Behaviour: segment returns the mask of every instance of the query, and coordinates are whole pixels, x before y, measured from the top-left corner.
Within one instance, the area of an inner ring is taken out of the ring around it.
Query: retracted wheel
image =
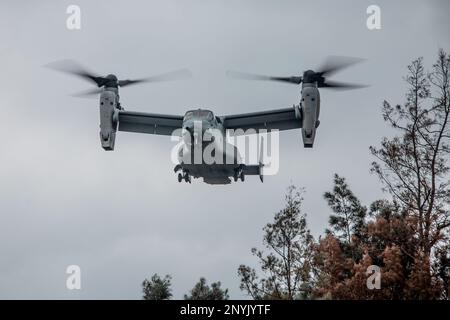
[[[178,173],[178,182],[181,182],[183,178],[182,174],[180,173]]]

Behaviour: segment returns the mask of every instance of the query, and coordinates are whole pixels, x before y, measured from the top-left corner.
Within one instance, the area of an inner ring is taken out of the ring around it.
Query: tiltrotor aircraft
[[[320,100],[319,88],[344,89],[360,88],[364,86],[326,80],[328,76],[343,68],[360,61],[361,59],[341,57],[330,57],[319,71],[307,70],[302,76],[282,77],[274,77],[235,72],[229,72],[230,76],[246,79],[280,81],[298,85],[302,84],[300,103],[292,107],[251,113],[217,116],[212,111],[204,109],[189,110],[183,115],[173,115],[127,111],[122,107],[119,97],[119,88],[138,83],[172,80],[190,75],[186,69],[156,76],[134,80],[119,80],[115,75],[99,76],[89,71],[72,61],[63,61],[47,65],[51,68],[73,74],[93,82],[98,87],[81,95],[100,94],[100,139],[103,150],[114,150],[115,140],[117,131],[164,135],[171,135],[175,132],[183,139],[178,154],[179,163],[173,170],[178,173],[178,181],[191,182],[191,178],[202,178],[206,184],[229,184],[231,179],[244,181],[246,175],[258,175],[263,182],[263,141],[259,147],[259,164],[247,165],[243,163],[236,147],[226,141],[226,133],[231,131],[235,134],[246,134],[250,128],[258,132],[262,131],[301,129],[304,147],[313,148],[317,127],[319,126]],[[206,163],[202,160],[198,162],[185,160],[192,159],[196,148],[203,150],[214,143],[214,152],[223,160],[219,163]],[[206,136],[211,129],[221,134],[215,135],[206,141],[198,138]]]

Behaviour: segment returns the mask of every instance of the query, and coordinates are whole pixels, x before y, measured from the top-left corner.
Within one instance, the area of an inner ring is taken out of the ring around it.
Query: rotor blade
[[[94,73],[89,71],[82,66],[74,60],[61,60],[45,65],[45,67],[58,71],[75,75],[84,79],[90,81],[94,83],[98,86],[102,86],[105,80],[104,78],[99,76]]]
[[[323,76],[328,76],[337,72],[340,70],[348,67],[363,61],[365,60],[361,58],[352,57],[338,56],[329,56],[324,63],[316,72],[321,74]]]
[[[95,89],[91,89],[80,92],[73,94],[71,94],[72,97],[85,98],[93,98],[102,92],[104,90],[101,88],[93,88]]]
[[[257,80],[270,81],[274,81],[285,82],[295,84],[299,84],[302,82],[302,78],[297,76],[287,77],[277,77],[262,75],[247,73],[240,72],[236,71],[227,71],[227,76],[234,78],[248,80]]]
[[[123,87],[129,85],[148,82],[158,82],[176,80],[188,78],[192,76],[191,72],[189,70],[185,69],[180,69],[178,70],[177,70],[161,74],[145,78],[138,79],[132,80],[126,79],[128,80],[119,80],[118,82],[119,86]]]
[[[364,85],[348,83],[333,81],[327,81],[324,83],[319,85],[320,88],[329,88],[339,90],[350,90],[355,89],[364,88],[368,87],[368,85]]]

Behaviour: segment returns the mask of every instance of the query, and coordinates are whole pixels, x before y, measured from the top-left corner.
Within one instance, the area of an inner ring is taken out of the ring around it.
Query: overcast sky
[[[379,144],[381,137],[392,133],[381,120],[380,109],[383,98],[395,103],[403,102],[405,85],[402,80],[408,63],[417,56],[424,56],[426,66],[431,66],[440,47],[450,51],[449,1],[281,1],[241,0],[81,1],[9,1],[0,2],[0,118],[0,298],[140,299],[142,279],[155,273],[172,275],[174,298],[181,298],[202,275],[209,281],[221,281],[233,298],[246,298],[239,288],[237,269],[242,262],[256,267],[257,260],[250,253],[251,246],[261,247],[262,228],[282,206],[286,187],[292,183],[306,190],[304,207],[312,231],[316,237],[325,230],[330,212],[322,194],[331,188],[333,172],[344,176],[365,205],[383,196],[378,179],[369,173],[370,157],[368,146]],[[370,88],[343,92],[321,90],[321,122],[313,149],[304,149],[299,130],[280,133],[280,173],[266,178],[262,185],[257,177],[248,177],[245,182],[213,187],[195,179],[192,184],[178,183],[170,159],[170,151],[174,144],[169,137],[118,132],[115,152],[106,152],[100,147],[98,100],[71,98],[71,93],[90,88],[89,83],[41,67],[50,62],[62,59],[75,59],[101,74],[114,73],[123,78],[145,76],[186,67],[195,75],[188,80],[130,87],[121,90],[121,100],[126,109],[146,112],[183,114],[189,108],[209,108],[217,114],[248,112],[291,106],[300,100],[300,88],[285,84],[231,80],[224,75],[228,69],[276,75],[294,75],[319,65],[327,55],[343,55],[367,58],[365,62],[336,75],[333,79],[368,84]],[[81,266],[82,290],[66,290],[66,267],[72,264]],[[75,3],[81,7],[81,30],[71,31],[66,28],[66,7]],[[380,5],[382,30],[369,31],[366,26],[366,8],[371,4]]]

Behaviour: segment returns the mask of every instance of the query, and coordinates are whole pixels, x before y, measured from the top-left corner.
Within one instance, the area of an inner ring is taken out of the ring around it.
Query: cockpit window
[[[186,112],[185,117],[184,115],[184,120],[189,120],[193,118],[193,117],[201,119],[205,119],[210,121],[214,120],[214,116],[212,112],[207,110],[192,110],[194,111],[190,111]]]
[[[190,111],[186,112],[186,113],[184,117],[184,120],[189,120],[193,118],[194,114],[194,113],[193,111]]]
[[[212,119],[213,121],[213,115],[211,111],[201,110],[200,109],[199,114],[200,118],[203,118],[211,121]]]

